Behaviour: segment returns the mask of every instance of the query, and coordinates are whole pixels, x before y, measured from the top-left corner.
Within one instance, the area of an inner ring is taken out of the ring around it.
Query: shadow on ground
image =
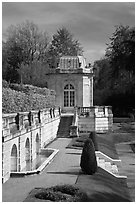
[[[89,197],[89,201],[92,202],[129,202],[131,201],[125,198],[120,195],[118,195],[113,193],[109,193],[103,192],[105,193],[101,192],[102,193],[98,192],[93,194],[91,195],[93,196]]]
[[[127,184],[126,179],[119,179],[114,177],[102,169],[98,167],[98,168],[97,172],[93,175],[86,175],[81,173],[78,177],[76,184],[76,185],[80,187],[87,193],[89,201],[96,202],[131,202],[131,200],[127,186]]]
[[[77,155],[81,155],[81,153],[76,153],[72,152],[74,153],[65,153],[68,154]]]

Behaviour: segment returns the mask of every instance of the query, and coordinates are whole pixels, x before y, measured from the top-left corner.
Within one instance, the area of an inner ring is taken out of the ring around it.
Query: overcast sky
[[[84,50],[84,55],[88,62],[92,62],[99,59],[104,55],[106,47],[106,43],[109,43],[109,37],[111,37],[115,29],[114,26],[119,24],[125,25],[134,26],[135,22],[135,3],[133,2],[127,3],[129,2],[100,2],[63,2],[2,2],[2,36],[5,40],[5,32],[8,27],[12,24],[14,25],[19,24],[27,20],[32,21],[39,26],[39,29],[45,30],[51,36],[56,33],[56,30],[61,27],[64,26],[74,35],[75,39],[78,39],[82,46]]]

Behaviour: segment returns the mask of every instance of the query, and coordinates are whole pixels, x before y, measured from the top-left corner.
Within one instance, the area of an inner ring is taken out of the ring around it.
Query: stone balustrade
[[[74,111],[74,115],[73,119],[72,124],[70,127],[70,137],[78,137],[79,136],[78,127],[78,115],[77,108],[75,108]]]
[[[78,128],[80,133],[90,133],[91,131],[95,131],[99,133],[107,132],[108,131],[112,130],[113,123],[113,119],[112,108],[111,106],[95,106],[91,107],[79,107],[78,106],[77,111],[76,110],[74,111],[77,112],[77,116],[74,117],[74,120],[78,119],[77,120],[77,125],[76,123],[77,129],[74,124],[71,127],[70,131],[70,135],[79,135],[75,133]]]

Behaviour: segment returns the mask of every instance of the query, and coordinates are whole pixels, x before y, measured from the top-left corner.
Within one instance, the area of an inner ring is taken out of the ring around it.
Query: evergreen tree
[[[135,70],[135,28],[133,27],[131,28],[128,26],[125,27],[121,25],[122,26],[117,26],[115,31],[110,39],[110,42],[107,49],[106,55],[110,60],[113,70],[113,74],[114,76],[118,76],[121,71],[125,70],[129,72],[134,74]]]
[[[52,68],[56,67],[59,61],[59,58],[64,55],[67,56],[67,55],[72,56],[82,55],[83,51],[78,40],[73,39],[73,35],[64,27],[62,28],[57,30],[57,33],[53,35],[53,39],[51,43],[51,45],[49,51],[49,63],[51,68]]]

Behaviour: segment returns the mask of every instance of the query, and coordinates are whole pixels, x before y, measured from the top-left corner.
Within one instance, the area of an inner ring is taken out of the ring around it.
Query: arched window
[[[74,107],[75,105],[75,90],[73,85],[69,84],[67,84],[64,88],[64,107]]]

